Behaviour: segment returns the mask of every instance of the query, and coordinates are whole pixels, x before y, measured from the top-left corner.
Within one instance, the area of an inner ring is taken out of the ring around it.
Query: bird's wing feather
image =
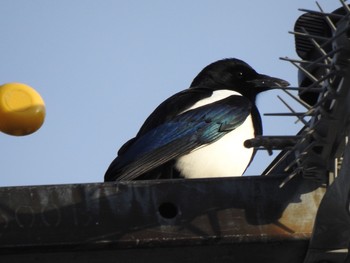
[[[105,175],[105,180],[132,180],[149,171],[173,159],[188,153],[193,150],[203,145],[208,144],[220,138],[230,131],[241,125],[250,113],[252,105],[249,100],[244,97],[234,95],[207,105],[190,110],[175,117],[171,120],[167,121],[137,137],[128,145],[127,149],[112,162]]]
[[[174,118],[180,113],[194,104],[194,102],[210,96],[212,94],[212,90],[205,88],[201,88],[197,87],[196,89],[187,89],[177,93],[170,97],[158,106],[149,116],[144,122],[135,138],[133,138],[126,142],[118,151],[118,155],[123,155],[139,136],[140,137],[149,131]]]

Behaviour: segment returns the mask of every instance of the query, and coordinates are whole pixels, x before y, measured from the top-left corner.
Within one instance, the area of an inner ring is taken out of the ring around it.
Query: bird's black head
[[[240,93],[244,96],[254,101],[258,93],[261,92],[278,87],[282,87],[290,85],[287,81],[280,79],[257,73],[253,68],[243,61],[235,58],[230,58],[217,61],[207,66],[196,76],[191,85],[190,88],[205,87],[215,90],[224,89],[229,89],[234,90]]]

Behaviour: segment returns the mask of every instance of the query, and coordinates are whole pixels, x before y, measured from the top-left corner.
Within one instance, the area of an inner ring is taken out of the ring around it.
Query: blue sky
[[[55,184],[101,182],[106,169],[123,143],[134,136],[145,119],[159,103],[171,95],[188,87],[192,80],[203,67],[216,60],[228,57],[242,58],[259,72],[288,80],[293,85],[297,85],[297,70],[290,64],[277,58],[286,56],[296,58],[293,35],[286,33],[293,29],[295,21],[302,13],[297,8],[317,9],[315,2],[307,0],[283,1],[233,1],[229,0],[211,1],[206,0],[178,1],[129,1],[105,0],[101,1],[81,0],[70,1],[22,0],[1,0],[0,4],[1,62],[0,84],[11,82],[23,82],[35,88],[45,100],[47,111],[45,123],[40,130],[30,136],[16,137],[0,133],[0,163],[1,167],[0,186]],[[295,134],[300,128],[293,118],[263,117],[265,135],[276,135]],[[280,94],[285,98],[289,98],[280,91],[269,91],[260,96],[258,103],[261,113],[287,111],[275,95]],[[246,174],[258,175],[273,159],[264,152],[260,152]],[[321,5],[328,13],[341,6],[338,0],[319,0]]]

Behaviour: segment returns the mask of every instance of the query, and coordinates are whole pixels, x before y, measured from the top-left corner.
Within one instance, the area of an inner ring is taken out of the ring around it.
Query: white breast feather
[[[202,146],[195,149],[190,153],[179,158],[176,163],[176,167],[185,178],[196,178],[219,177],[241,176],[244,172],[249,163],[254,150],[252,149],[245,148],[243,144],[245,140],[250,139],[254,137],[254,132],[252,120],[250,116],[248,116],[244,123],[215,142],[211,144]],[[214,91],[211,97],[202,100],[193,105],[189,110],[220,100],[232,95],[242,95],[237,92],[229,90],[220,90],[218,91]]]

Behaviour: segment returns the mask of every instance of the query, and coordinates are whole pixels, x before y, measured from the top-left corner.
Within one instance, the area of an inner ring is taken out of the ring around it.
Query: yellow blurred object
[[[38,130],[43,124],[45,117],[45,104],[39,93],[28,85],[20,83],[8,83],[0,86],[0,131],[10,135],[21,136],[30,134]]]

